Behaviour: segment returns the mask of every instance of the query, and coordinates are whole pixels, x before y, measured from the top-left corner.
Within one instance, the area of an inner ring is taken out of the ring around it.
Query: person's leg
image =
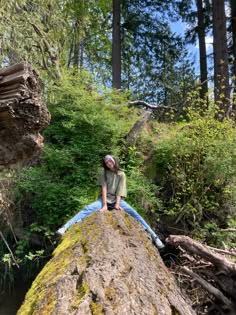
[[[57,231],[58,234],[63,235],[66,231],[69,228],[74,224],[79,222],[92,213],[97,211],[101,209],[102,207],[102,201],[103,200],[99,199],[98,200],[86,206],[71,219],[68,221],[59,229]]]
[[[138,212],[131,207],[128,203],[123,200],[121,200],[120,205],[124,210],[126,212],[133,217],[139,222],[141,223],[141,224],[144,228],[146,230],[150,233],[153,240],[156,246],[160,249],[164,247],[164,245],[157,235],[156,234],[147,223],[138,213]]]

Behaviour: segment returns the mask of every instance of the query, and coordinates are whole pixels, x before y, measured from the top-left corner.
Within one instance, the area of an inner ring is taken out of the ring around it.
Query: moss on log
[[[76,314],[85,315],[133,315],[191,315],[195,314],[188,300],[181,293],[170,272],[164,264],[157,250],[153,245],[150,238],[140,225],[132,217],[121,211],[111,211],[113,212],[96,213],[90,216],[80,223],[73,226],[66,234],[54,252],[52,257],[34,281],[17,315],[47,315],[51,314],[64,315]]]

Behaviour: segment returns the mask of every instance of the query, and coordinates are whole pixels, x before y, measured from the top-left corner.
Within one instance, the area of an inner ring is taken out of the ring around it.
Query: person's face
[[[113,170],[115,165],[113,161],[111,160],[106,160],[105,163],[108,168],[112,170]]]

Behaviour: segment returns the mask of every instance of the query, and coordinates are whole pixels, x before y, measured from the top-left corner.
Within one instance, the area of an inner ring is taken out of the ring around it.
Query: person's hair
[[[118,159],[113,156],[112,157],[114,160],[115,161],[114,170],[116,173],[120,170]],[[102,164],[105,170],[105,171],[110,169],[106,166],[105,160],[103,157],[102,162]],[[105,172],[105,177],[106,175],[106,174]]]

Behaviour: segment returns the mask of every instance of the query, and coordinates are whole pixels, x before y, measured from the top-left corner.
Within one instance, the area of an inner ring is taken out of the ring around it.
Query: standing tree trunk
[[[231,0],[230,2],[231,10],[231,25],[232,41],[232,45],[233,63],[233,69],[232,73],[233,77],[232,81],[233,83],[233,112],[235,116],[236,102],[236,62],[236,4],[235,0]]]
[[[231,27],[232,37],[232,41],[233,49],[232,47],[233,55],[233,75],[236,76],[236,4],[235,0],[231,0],[230,2],[231,8]]]
[[[201,87],[200,96],[202,100],[207,100],[208,87],[207,76],[208,73],[207,68],[207,56],[206,52],[205,33],[205,25],[204,16],[203,1],[201,0],[196,0],[198,19],[198,26],[197,30],[199,42],[200,63],[200,67]],[[208,101],[207,104],[208,106]]]
[[[213,16],[213,37],[214,59],[214,78],[215,88],[214,92],[215,96],[215,102],[219,105],[220,113],[218,113],[218,118],[221,120],[228,115],[230,102],[229,72],[228,59],[227,42],[226,29],[226,25],[225,6],[224,8],[225,0],[212,0]]]
[[[84,41],[83,37],[80,41],[80,53],[79,66],[80,70],[82,70],[84,63]]]
[[[73,65],[74,69],[77,69],[79,64],[79,54],[80,50],[79,39],[79,23],[77,20],[76,25],[74,37],[74,41],[73,54]]]
[[[121,89],[121,43],[120,24],[120,14],[121,8],[120,10],[121,5],[120,0],[113,0],[113,13],[112,34],[112,84],[113,88],[120,89]]]

